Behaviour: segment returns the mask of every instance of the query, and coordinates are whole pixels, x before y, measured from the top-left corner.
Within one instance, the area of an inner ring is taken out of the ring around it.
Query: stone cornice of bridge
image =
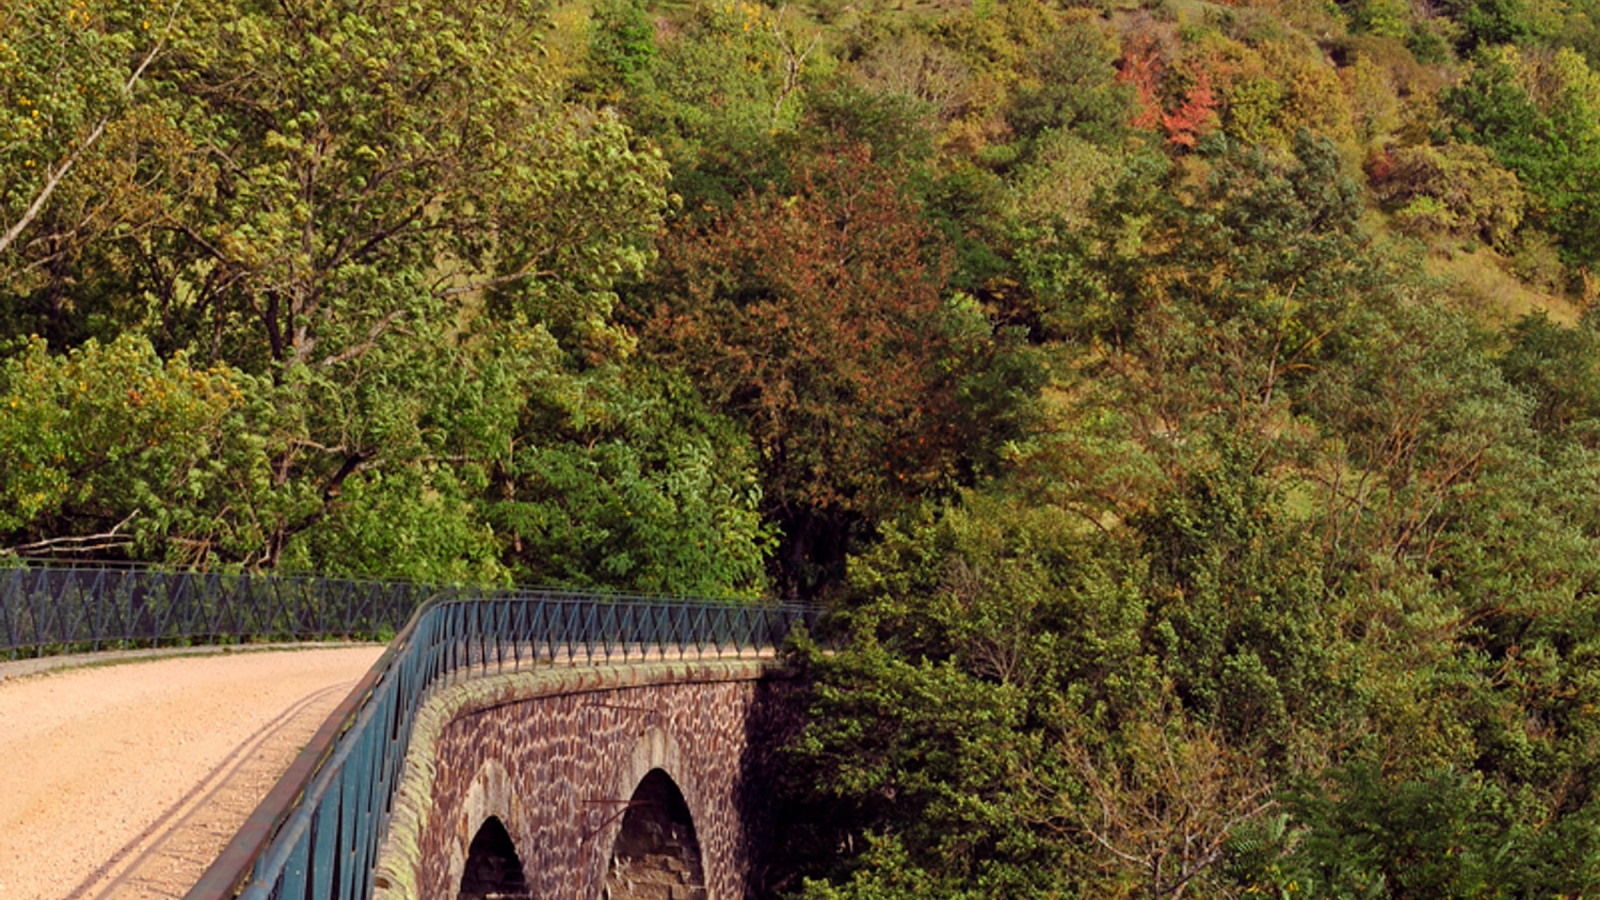
[[[436,746],[446,727],[455,720],[489,709],[533,699],[651,686],[726,683],[785,676],[790,672],[779,659],[769,658],[635,663],[609,666],[557,667],[474,678],[444,689],[429,699],[417,714],[387,834],[374,871],[374,900],[422,900],[416,878],[421,862],[420,842],[432,812]]]

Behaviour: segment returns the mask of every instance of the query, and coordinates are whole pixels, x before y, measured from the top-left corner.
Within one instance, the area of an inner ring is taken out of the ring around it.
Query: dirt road
[[[74,669],[0,682],[0,900],[111,900],[182,897],[337,703],[381,654],[381,646],[328,650],[236,653]]]

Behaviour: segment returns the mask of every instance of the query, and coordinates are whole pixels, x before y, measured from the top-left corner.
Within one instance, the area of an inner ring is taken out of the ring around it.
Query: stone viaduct
[[[437,692],[417,714],[385,841],[373,875],[374,896],[390,900],[478,900],[526,898],[574,900],[740,900],[759,886],[770,819],[762,802],[776,749],[796,724],[791,683],[772,661],[745,659],[542,669],[470,679]]]
[[[779,650],[800,628],[811,634],[822,621],[819,608],[783,604],[585,594],[572,591],[106,567],[28,566],[0,568],[0,652],[8,656],[250,640],[393,634],[387,650],[322,726],[186,896],[192,900],[743,900],[764,888],[778,752],[801,722],[796,683],[777,662]]]

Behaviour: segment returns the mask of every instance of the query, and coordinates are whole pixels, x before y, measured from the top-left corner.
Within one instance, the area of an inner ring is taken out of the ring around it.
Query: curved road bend
[[[114,900],[182,897],[336,705],[383,651],[379,645],[352,648],[239,653],[67,670],[40,676],[0,680],[0,900]]]

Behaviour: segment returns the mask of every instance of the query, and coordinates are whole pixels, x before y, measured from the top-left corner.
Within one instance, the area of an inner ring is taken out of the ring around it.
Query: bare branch
[[[57,169],[49,173],[44,186],[20,219],[9,228],[0,238],[0,253],[4,253],[21,234],[39,215],[64,178],[77,164],[88,150],[99,141],[114,116],[108,112],[99,121],[86,139],[77,145]],[[161,35],[133,72],[122,88],[121,98],[130,96],[135,85],[162,49],[180,10],[183,0],[179,0],[174,5]]]
[[[77,553],[90,552],[126,545],[132,542],[132,536],[119,534],[120,530],[141,512],[136,509],[109,530],[99,534],[76,536],[65,536],[16,545],[0,550],[0,555],[27,554],[45,551]]]
[[[804,63],[819,42],[820,34],[815,34],[804,50],[797,53],[795,48],[789,42],[780,25],[788,6],[780,8],[769,24],[773,34],[784,54],[784,85],[774,106],[772,115],[775,123],[781,113],[783,104],[799,86],[799,79]]]
[[[360,343],[325,358],[318,364],[318,368],[324,368],[359,357],[372,349],[378,339],[397,320],[405,315],[405,309],[393,310],[384,316],[369,329],[367,338]]]

